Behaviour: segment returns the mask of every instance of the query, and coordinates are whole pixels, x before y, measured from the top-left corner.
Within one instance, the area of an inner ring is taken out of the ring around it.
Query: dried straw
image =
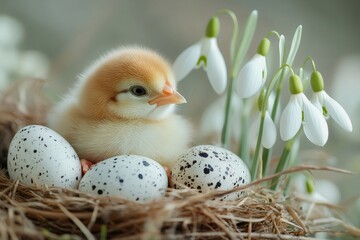
[[[191,189],[177,190],[169,188],[165,197],[155,201],[141,204],[115,197],[98,197],[85,194],[75,190],[52,188],[29,187],[10,180],[3,170],[0,174],[0,239],[19,239],[23,238],[46,239],[99,239],[103,238],[130,239],[316,239],[312,237],[316,232],[326,231],[331,234],[346,234],[356,237],[360,237],[360,231],[336,217],[337,208],[329,205],[315,204],[316,214],[309,214],[301,210],[302,199],[294,197],[285,197],[279,192],[273,192],[259,186],[267,179],[262,179],[245,186],[229,191],[217,191],[206,193],[199,193]],[[247,192],[240,198],[233,201],[222,201],[221,197],[233,191],[243,191]],[[307,166],[302,166],[290,169],[282,174],[306,170],[324,170],[341,171],[336,169]]]

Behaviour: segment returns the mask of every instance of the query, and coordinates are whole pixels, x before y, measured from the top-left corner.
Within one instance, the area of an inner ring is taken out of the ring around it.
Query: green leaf
[[[299,25],[296,30],[294,34],[290,49],[289,54],[287,58],[286,63],[290,65],[291,66],[294,60],[300,45],[302,32],[302,25]]]
[[[254,33],[256,29],[258,13],[257,10],[253,10],[247,20],[244,31],[242,39],[238,50],[236,56],[235,60],[233,64],[232,77],[235,77],[239,71],[240,65],[246,55],[247,52],[253,37]]]
[[[233,25],[233,33],[231,41],[230,50],[231,65],[232,64],[234,64],[235,60],[235,50],[238,43],[238,36],[239,28],[238,21],[235,14],[232,12],[229,13],[229,14],[232,19],[234,24]]]

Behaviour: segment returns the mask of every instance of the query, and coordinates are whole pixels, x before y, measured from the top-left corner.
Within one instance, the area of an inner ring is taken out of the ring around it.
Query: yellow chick
[[[186,103],[185,98],[176,91],[176,82],[170,66],[160,55],[151,50],[138,47],[127,48],[123,47],[110,52],[90,66],[80,77],[74,87],[64,99],[55,107],[49,116],[49,127],[61,134],[74,147],[80,158],[89,160],[92,164],[117,155],[132,154],[145,156],[155,160],[165,166],[169,166],[186,150],[191,139],[191,127],[187,120],[174,113],[175,104]]]

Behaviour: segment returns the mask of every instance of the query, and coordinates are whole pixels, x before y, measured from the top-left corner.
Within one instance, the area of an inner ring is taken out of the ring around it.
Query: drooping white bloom
[[[240,71],[236,80],[236,88],[238,95],[242,98],[248,98],[256,94],[259,90],[264,84],[266,80],[267,72],[266,61],[265,56],[259,54],[255,54],[250,61],[246,63]]]
[[[216,93],[220,94],[224,92],[226,87],[227,81],[227,73],[226,68],[225,61],[218,47],[217,40],[215,37],[210,38],[208,37],[204,37],[200,41],[186,49],[178,56],[173,65],[173,69],[176,79],[179,81],[186,77],[191,70],[202,66],[207,73],[207,75],[212,86]]]
[[[307,181],[307,177],[303,174],[296,174],[292,180],[292,185],[291,187],[296,195],[298,195],[309,198],[317,202],[321,202],[334,204],[338,204],[341,199],[341,194],[337,186],[332,182],[328,180],[324,179],[319,179],[315,182],[311,181],[313,184],[313,188],[310,192],[306,185]]]
[[[209,143],[216,145],[220,145],[221,140],[220,138],[222,130],[224,124],[224,120],[225,116],[224,115],[226,104],[226,96],[224,95],[211,104],[207,107],[202,115],[200,122],[199,136],[201,140],[202,139],[210,140]],[[230,111],[232,112],[232,117],[230,123],[230,128],[232,129],[231,134],[233,140],[238,141],[239,134],[240,130],[240,121],[241,117],[242,103],[239,97],[234,94],[231,103]]]
[[[300,93],[291,95],[289,102],[285,108],[281,116],[280,123],[280,132],[281,138],[285,141],[292,139],[296,135],[300,128],[302,123],[305,134],[309,140],[313,143],[317,145],[322,146],[327,142],[328,136],[328,127],[325,119],[321,112],[313,105],[311,103],[303,93]]]
[[[17,48],[20,43],[23,39],[24,31],[22,24],[17,20],[12,17],[5,15],[0,15],[0,49],[1,47],[8,48]]]
[[[330,117],[340,126],[345,130],[349,132],[353,131],[352,130],[352,124],[350,119],[346,112],[340,104],[332,98],[324,91],[319,91],[321,92],[315,92],[313,95],[312,102],[319,110],[323,112],[323,113],[326,118]]]
[[[262,146],[268,149],[269,149],[275,144],[277,136],[276,127],[268,111],[266,111],[265,116],[263,129],[262,142],[261,141]],[[252,128],[254,128],[256,129],[256,133],[255,135],[257,136],[259,132],[259,128],[261,119],[261,112],[255,121],[254,124]]]
[[[268,98],[267,105],[268,107],[265,113],[264,123],[263,130],[262,139],[262,143],[261,141],[262,146],[268,149],[272,147],[275,144],[277,137],[276,127],[274,121],[272,120],[270,112],[272,112],[275,100],[275,94],[271,93]],[[259,132],[261,117],[262,104],[264,103],[265,91],[265,89],[260,95],[258,101],[258,107],[259,113],[256,119],[251,126],[250,130],[251,136],[255,137],[254,138],[253,142],[255,147],[257,140]]]
[[[352,130],[352,124],[350,119],[346,112],[338,102],[333,99],[325,92],[324,87],[324,82],[321,73],[317,71],[314,71],[311,76],[311,86],[314,92],[312,101],[315,106],[323,113],[326,118],[332,117],[337,124],[350,133]]]
[[[267,73],[266,61],[265,57],[269,50],[270,46],[270,42],[268,38],[263,38],[258,47],[257,52],[250,61],[246,63],[239,73],[236,80],[236,88],[238,93],[241,98],[247,98],[252,96],[259,91],[266,81]]]
[[[225,61],[219,49],[217,42],[217,36],[219,32],[219,21],[217,17],[214,17],[210,19],[206,29],[206,36],[198,42],[191,46],[186,49],[178,56],[173,65],[173,69],[175,76],[178,81],[182,80],[190,71],[194,69],[202,66],[207,73],[210,83],[215,91],[216,93],[220,94],[224,92],[226,87],[227,81],[227,74]]]

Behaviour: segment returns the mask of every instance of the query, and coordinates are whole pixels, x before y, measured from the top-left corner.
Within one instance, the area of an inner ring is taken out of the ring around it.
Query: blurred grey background
[[[100,55],[120,45],[136,44],[152,48],[160,52],[171,62],[187,47],[202,38],[208,20],[218,9],[227,8],[235,12],[239,20],[241,32],[244,22],[252,10],[257,9],[259,13],[258,25],[253,42],[247,55],[247,60],[255,53],[258,43],[269,31],[274,30],[285,35],[288,49],[296,27],[301,24],[303,27],[302,42],[293,68],[298,69],[305,57],[311,56],[315,59],[318,70],[322,72],[325,82],[325,88],[328,93],[341,103],[348,112],[353,122],[354,133],[345,133],[330,120],[330,140],[323,149],[326,153],[324,158],[333,160],[332,164],[360,172],[360,96],[358,92],[360,88],[360,16],[359,12],[360,2],[356,0],[307,0],[297,1],[275,0],[270,1],[210,0],[155,0],[149,1],[116,0],[98,1],[92,0],[62,1],[28,0],[10,1],[0,0],[0,15],[8,15],[18,20],[22,25],[24,32],[22,40],[17,47],[22,51],[35,50],[42,53],[48,64],[45,77],[49,80],[47,92],[55,101],[71,87],[79,73]],[[210,103],[218,98],[211,88],[204,71],[198,70],[190,73],[188,77],[179,83],[179,90],[188,99],[188,104],[179,107],[179,111],[198,126],[201,114]],[[344,200],[360,195],[360,175],[348,176],[330,173],[322,176],[339,184]],[[232,32],[232,23],[229,17],[221,16],[221,30],[218,42],[228,64],[229,62],[229,43]],[[319,148],[304,140],[304,160],[311,163]],[[277,62],[277,39],[271,38],[273,48],[269,62]],[[307,70],[312,70],[308,64]],[[283,100],[283,107],[287,100]]]

